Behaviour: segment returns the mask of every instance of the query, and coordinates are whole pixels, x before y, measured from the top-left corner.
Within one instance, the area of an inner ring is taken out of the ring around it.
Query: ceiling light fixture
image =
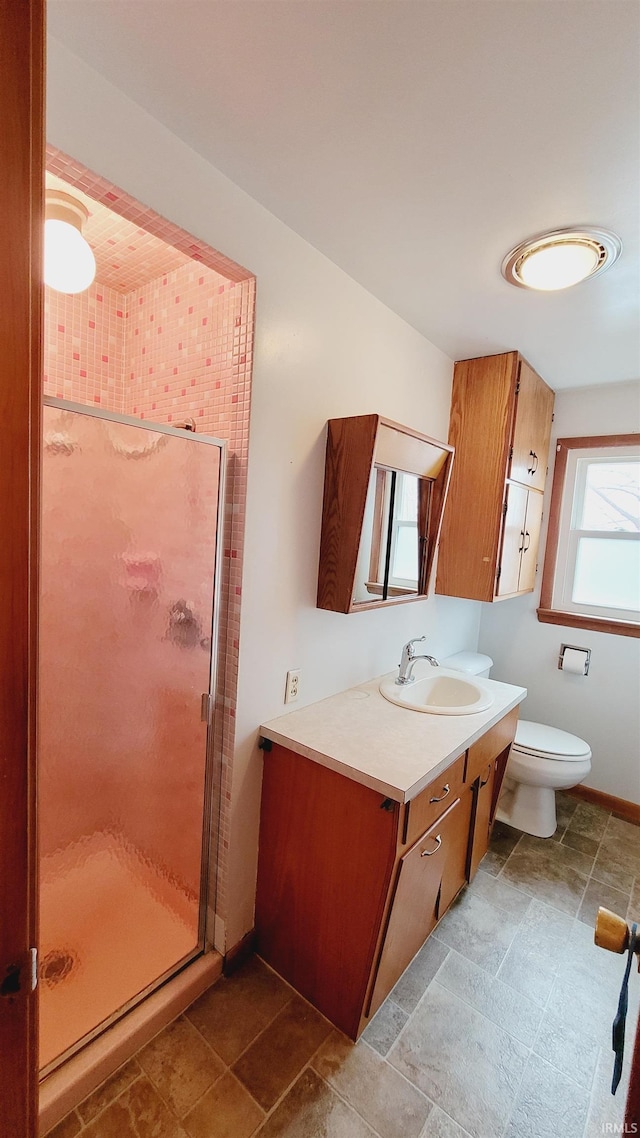
[[[518,287],[544,291],[553,291],[568,288],[609,268],[619,257],[622,247],[620,240],[616,235],[606,230],[591,228],[557,230],[542,234],[519,244],[503,259],[502,274],[508,282]]]
[[[68,194],[58,190],[46,189],[44,272],[45,283],[55,290],[69,294],[79,293],[87,289],[94,279],[96,270],[95,256],[82,233],[82,227],[90,214],[82,202]]]

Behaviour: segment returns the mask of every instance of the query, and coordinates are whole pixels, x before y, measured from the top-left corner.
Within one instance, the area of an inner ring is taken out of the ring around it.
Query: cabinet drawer
[[[518,708],[514,708],[488,731],[474,744],[467,751],[466,783],[473,783],[485,771],[488,764],[512,744],[515,733],[518,716]]]
[[[404,844],[411,844],[459,797],[464,781],[465,756],[463,752],[456,760],[409,803],[405,818],[403,840]]]

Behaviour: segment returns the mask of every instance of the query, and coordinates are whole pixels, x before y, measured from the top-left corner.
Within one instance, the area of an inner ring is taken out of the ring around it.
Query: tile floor
[[[640,977],[632,971],[625,1078],[614,1099],[609,1092],[612,1063],[609,1034],[625,961],[593,946],[593,920],[600,902],[621,914],[640,917],[640,828],[563,794],[558,797],[558,828],[553,839],[537,840],[497,824],[491,846],[473,883],[459,897],[396,986],[355,1047],[255,956],[241,971],[215,985],[51,1132],[50,1138],[336,1138],[594,1138],[620,1127],[640,993]]]

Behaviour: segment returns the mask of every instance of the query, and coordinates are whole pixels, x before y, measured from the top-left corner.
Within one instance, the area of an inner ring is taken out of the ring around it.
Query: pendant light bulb
[[[44,279],[46,284],[57,291],[69,294],[75,294],[86,290],[95,278],[96,264],[94,255],[82,232],[82,226],[90,214],[81,202],[70,195],[58,190],[47,190],[46,196],[44,268]]]

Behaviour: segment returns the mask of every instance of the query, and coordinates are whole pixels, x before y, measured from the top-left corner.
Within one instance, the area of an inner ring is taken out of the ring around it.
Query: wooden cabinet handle
[[[594,941],[597,946],[616,953],[621,954],[625,952],[629,946],[630,930],[625,919],[615,914],[604,907],[600,907],[597,914],[594,937]]]
[[[447,797],[450,792],[450,784],[445,784],[443,791],[443,793],[439,796],[429,798],[430,804],[437,803],[443,801]]]
[[[421,857],[431,856],[436,853],[442,844],[442,840],[440,835],[435,837],[435,845],[434,849],[421,851]]]

